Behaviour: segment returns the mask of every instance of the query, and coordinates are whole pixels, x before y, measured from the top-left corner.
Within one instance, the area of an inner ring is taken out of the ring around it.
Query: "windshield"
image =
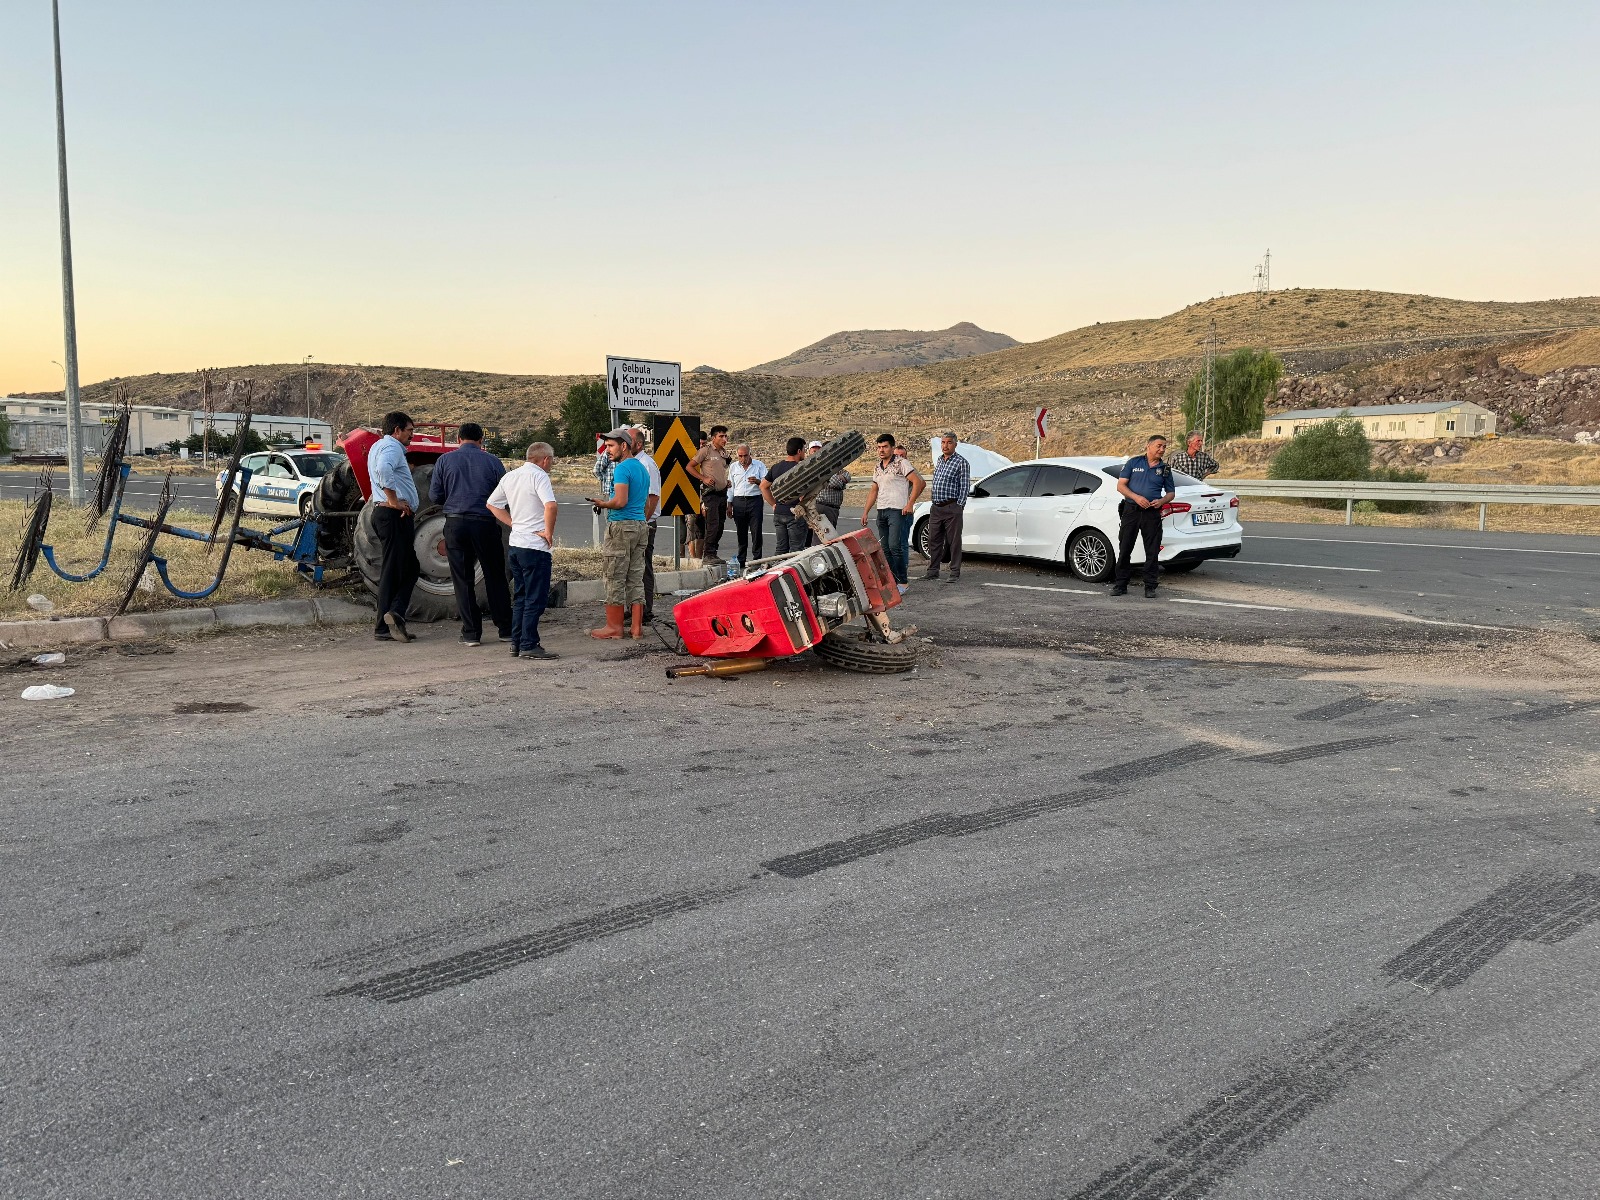
[[[292,456],[293,462],[303,476],[309,478],[320,478],[338,466],[341,460],[341,455],[329,453],[307,453]]]

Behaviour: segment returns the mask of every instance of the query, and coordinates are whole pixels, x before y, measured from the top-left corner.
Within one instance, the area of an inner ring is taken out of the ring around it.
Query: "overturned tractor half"
[[[811,650],[835,666],[868,673],[900,673],[916,665],[916,644],[906,639],[914,630],[895,631],[887,614],[902,598],[877,537],[865,527],[842,535],[812,503],[831,477],[865,452],[866,441],[858,431],[841,435],[771,485],[774,498],[789,505],[806,521],[820,543],[798,552],[744,563],[740,576],[676,604],[673,615],[687,652],[703,657],[749,661],[788,657]]]

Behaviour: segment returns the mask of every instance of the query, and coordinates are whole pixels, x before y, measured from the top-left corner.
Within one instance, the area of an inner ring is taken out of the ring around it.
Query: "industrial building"
[[[1340,417],[1358,419],[1370,440],[1399,440],[1480,437],[1496,434],[1496,415],[1485,407],[1467,401],[1409,403],[1291,411],[1269,416],[1263,425],[1261,436],[1265,439],[1289,438],[1311,426]]]
[[[60,399],[19,397],[0,397],[0,411],[11,421],[13,450],[28,454],[65,454],[66,445],[66,404]],[[151,405],[131,406],[127,452],[139,454],[165,450],[174,442],[184,443],[192,435],[203,432],[206,416],[197,410]],[[255,414],[250,427],[268,442],[303,444],[310,440],[332,447],[333,429],[328,421],[274,414]],[[103,445],[103,428],[114,419],[116,408],[113,404],[84,402],[80,406],[85,452],[92,455]],[[243,418],[236,413],[213,413],[211,426],[215,432],[233,433]]]

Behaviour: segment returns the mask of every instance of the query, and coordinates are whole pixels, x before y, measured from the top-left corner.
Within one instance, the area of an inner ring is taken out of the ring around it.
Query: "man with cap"
[[[1159,556],[1164,506],[1173,498],[1175,484],[1171,467],[1163,461],[1167,442],[1163,435],[1153,435],[1148,439],[1145,453],[1128,460],[1119,473],[1117,489],[1123,499],[1120,506],[1119,552],[1112,596],[1126,595],[1131,574],[1131,552],[1136,541],[1142,540],[1144,553],[1143,573],[1145,597],[1155,597],[1159,578]]]
[[[960,578],[962,559],[962,538],[964,507],[971,489],[970,464],[957,450],[959,439],[955,433],[947,431],[941,437],[941,456],[934,465],[930,494],[932,503],[928,528],[929,566],[923,578],[930,580],[938,579],[941,565],[948,555],[950,569],[947,579],[954,582]]]
[[[624,617],[631,611],[631,636],[636,639],[642,636],[644,596],[643,585],[647,532],[646,509],[649,493],[649,472],[633,455],[633,442],[628,429],[622,426],[603,435],[605,451],[612,465],[610,495],[588,498],[590,503],[607,514],[607,526],[602,548],[605,589],[606,626],[588,632],[596,639],[616,639],[624,637]]]
[[[482,613],[476,597],[476,571],[481,565],[488,605],[501,641],[511,641],[511,604],[500,527],[487,508],[487,500],[506,472],[501,460],[482,449],[483,428],[473,421],[460,425],[458,447],[435,463],[429,487],[431,501],[442,505],[445,518],[444,539],[461,626],[460,642],[469,647],[482,645]]]

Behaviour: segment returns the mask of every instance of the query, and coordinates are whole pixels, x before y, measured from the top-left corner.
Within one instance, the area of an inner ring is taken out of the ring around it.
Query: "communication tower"
[[[1204,342],[1204,362],[1202,386],[1195,413],[1195,426],[1203,433],[1207,446],[1213,442],[1216,400],[1214,376],[1214,367],[1217,345],[1216,323],[1214,318],[1210,321],[1208,334]]]
[[[1254,289],[1259,300],[1271,292],[1270,275],[1270,247],[1265,253],[1263,260],[1254,269]]]

